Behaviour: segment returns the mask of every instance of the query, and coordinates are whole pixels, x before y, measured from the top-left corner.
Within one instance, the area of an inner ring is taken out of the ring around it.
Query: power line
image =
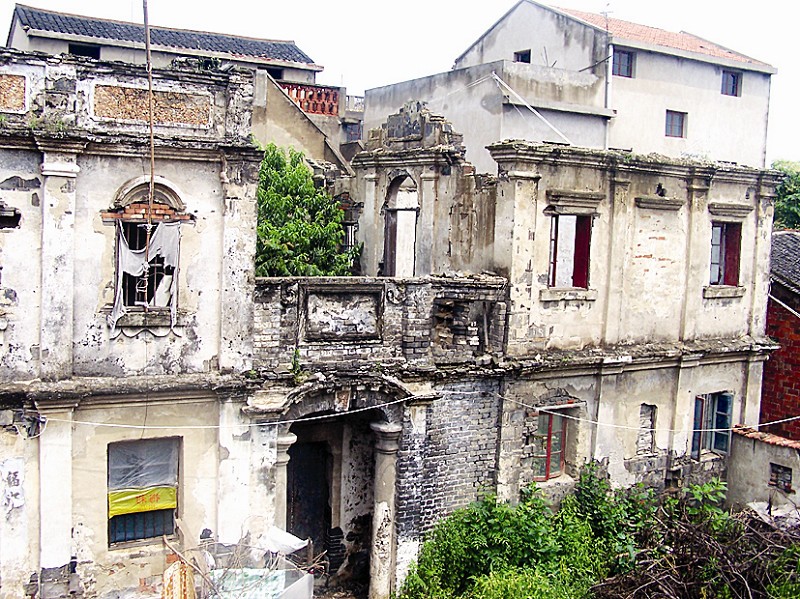
[[[392,406],[397,404],[431,397],[431,393],[423,395],[414,395],[370,406],[330,414],[282,420],[224,425],[143,425],[108,423],[43,417],[44,424],[49,421],[88,426],[142,430],[209,430],[229,428],[241,428],[277,426],[305,422],[328,420]],[[565,405],[556,409],[552,406],[534,406],[498,393],[475,391],[443,391],[432,392],[438,395],[494,395],[498,398],[538,412],[559,415],[570,420],[596,426],[616,429],[667,433],[702,432],[728,432],[736,430],[736,427],[703,429],[672,429],[640,427],[609,423],[564,413]],[[800,415],[758,424],[757,428],[800,420]]]

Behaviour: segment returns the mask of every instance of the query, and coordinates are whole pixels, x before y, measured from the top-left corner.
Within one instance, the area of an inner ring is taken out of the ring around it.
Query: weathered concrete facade
[[[571,488],[581,463],[601,460],[616,484],[671,485],[723,471],[731,434],[713,434],[707,416],[751,425],[757,422],[762,362],[773,346],[764,336],[768,247],[775,174],[754,169],[518,142],[491,144],[497,175],[476,175],[451,124],[414,102],[393,116],[354,160],[355,177],[337,183],[358,218],[364,278],[254,279],[256,153],[250,145],[252,72],[155,71],[156,133],[153,205],[149,204],[148,145],[141,103],[146,77],[142,68],[6,52],[3,70],[0,185],[0,342],[2,489],[6,516],[0,519],[0,572],[4,596],[130,597],[155,592],[171,553],[161,536],[191,554],[202,534],[213,543],[259,547],[273,524],[314,540],[342,579],[368,576],[372,598],[389,598],[435,520],[490,490],[511,501],[535,479],[556,502]],[[115,459],[126,450],[142,460],[156,443],[175,449],[154,492],[136,495],[161,509],[140,511],[117,499]],[[155,282],[142,275],[133,232],[156,223],[145,241]],[[159,527],[139,517],[157,511],[166,519]],[[731,248],[718,252],[722,234]]]
[[[165,554],[163,546],[111,549],[107,539],[106,470],[108,446],[121,441],[165,436],[171,427],[220,425],[228,402],[237,402],[219,373],[247,368],[252,361],[251,336],[255,206],[253,202],[259,155],[249,143],[253,80],[251,72],[154,71],[155,107],[155,199],[148,208],[147,74],[144,68],[6,51],[2,52],[1,202],[10,216],[0,232],[3,340],[0,350],[3,416],[2,443],[3,493],[13,495],[2,520],[0,567],[3,597],[54,597],[74,593],[101,597],[112,589],[137,589],[162,576]],[[176,302],[160,304],[153,298],[148,309],[132,302],[114,315],[120,280],[120,235],[127,221],[133,229],[144,227],[148,210],[155,225],[180,229],[179,246],[169,249],[180,261],[161,280],[177,279],[169,288]],[[215,428],[181,436],[183,455],[203,459],[183,459],[180,476],[190,490],[180,498],[180,513],[187,530],[202,530],[222,499],[217,489],[220,442]],[[149,424],[168,428],[148,430]]]

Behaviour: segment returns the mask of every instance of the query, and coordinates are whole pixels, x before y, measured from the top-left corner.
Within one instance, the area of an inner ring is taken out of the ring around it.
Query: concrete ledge
[[[540,290],[539,297],[540,301],[544,302],[565,301],[595,301],[598,297],[598,293],[596,289],[566,288],[549,288]]]
[[[734,298],[743,297],[745,292],[745,287],[741,286],[710,285],[703,288],[703,297],[706,299],[711,299]]]

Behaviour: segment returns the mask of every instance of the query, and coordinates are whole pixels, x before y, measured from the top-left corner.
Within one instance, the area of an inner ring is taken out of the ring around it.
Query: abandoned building
[[[643,154],[654,152],[671,157],[694,157],[764,167],[771,77],[776,71],[772,66],[688,33],[675,33],[600,15],[549,6],[532,0],[520,0],[455,60],[453,70],[366,91],[365,132],[378,126],[408,100],[421,100],[438,113],[444,114],[464,136],[469,158],[479,171],[492,172],[494,162],[485,147],[501,139],[523,139],[598,148],[616,148]]]
[[[253,101],[252,133],[261,144],[271,142],[300,149],[311,159],[331,163],[347,174],[349,157],[358,150],[363,112],[363,97],[347,95],[346,88],[316,84],[316,74],[324,69],[317,64],[292,41],[265,40],[230,35],[157,27],[151,29],[151,60],[155,67],[166,68],[175,62],[196,60],[207,68],[232,65],[253,69],[255,74]],[[144,29],[142,25],[57,12],[16,4],[5,46],[21,50],[43,52],[53,55],[66,54],[101,60],[141,64],[145,62]]]
[[[353,159],[354,176],[337,181],[337,193],[349,192],[363,244],[362,277],[254,279],[255,195],[260,153],[249,143],[258,75],[250,68],[208,69],[191,64],[154,69],[154,179],[150,181],[146,70],[143,66],[5,50],[0,55],[0,381],[0,466],[4,516],[0,520],[0,577],[3,597],[130,597],[155,592],[172,553],[162,535],[190,556],[202,538],[226,546],[244,542],[257,549],[272,526],[286,529],[328,551],[331,572],[354,576],[366,568],[372,599],[389,598],[417,553],[423,535],[437,519],[489,490],[512,502],[534,480],[556,501],[571,488],[579,465],[592,458],[603,462],[615,484],[676,485],[724,471],[733,424],[757,425],[763,361],[774,346],[764,335],[772,200],[777,174],[752,168],[515,141],[491,144],[494,174],[479,174],[465,161],[462,137],[445,118],[411,102],[370,135],[366,150]]]

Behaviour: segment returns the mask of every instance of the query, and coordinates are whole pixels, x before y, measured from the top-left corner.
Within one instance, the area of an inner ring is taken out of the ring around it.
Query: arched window
[[[184,213],[185,207],[177,190],[163,178],[158,177],[153,187],[153,196],[151,202],[149,178],[141,177],[128,183],[118,191],[111,209],[103,213],[103,222],[112,223],[116,226],[115,258],[116,262],[115,298],[109,321],[110,327],[115,328],[120,318],[128,312],[154,312],[169,315],[169,324],[174,327],[177,311],[177,287],[181,224],[192,221],[192,216]]]

